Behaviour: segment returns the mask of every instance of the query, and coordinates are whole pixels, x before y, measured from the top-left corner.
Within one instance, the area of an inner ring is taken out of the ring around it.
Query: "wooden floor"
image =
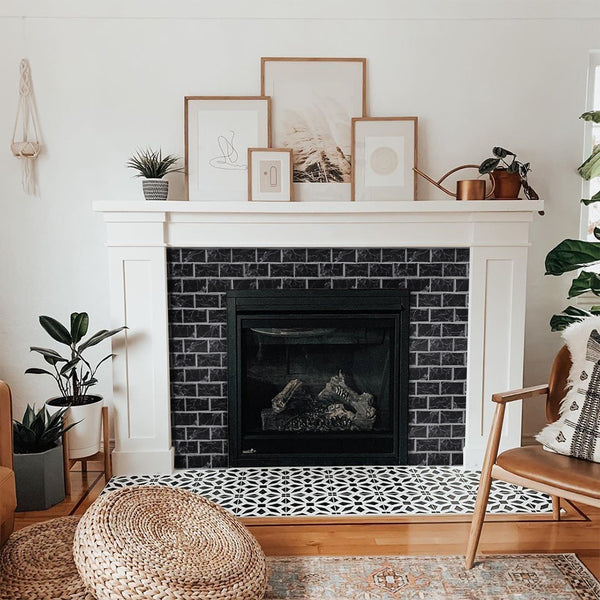
[[[469,517],[407,517],[386,521],[380,518],[347,523],[325,519],[318,523],[297,522],[290,524],[283,518],[279,524],[261,524],[260,520],[245,519],[245,523],[259,541],[267,555],[460,555],[464,552],[469,526]],[[567,506],[566,520],[559,522],[549,521],[547,517],[511,516],[496,516],[484,525],[480,550],[481,554],[552,553],[575,553],[600,580],[600,508]],[[104,485],[104,476],[97,471],[72,472],[72,495],[63,502],[46,511],[16,513],[16,530],[40,521],[71,514],[82,514],[98,496]]]

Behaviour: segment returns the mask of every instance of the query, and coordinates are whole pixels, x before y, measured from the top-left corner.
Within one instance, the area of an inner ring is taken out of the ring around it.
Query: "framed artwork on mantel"
[[[352,119],[352,152],[353,164],[351,188],[351,201],[383,201],[387,200],[404,201],[416,201],[416,177],[412,167],[417,167],[417,117],[369,117]]]
[[[293,152],[293,169],[294,199],[302,201],[349,200],[352,165],[351,130],[351,118],[366,116],[366,58],[308,58],[262,57],[261,62],[261,94],[271,96],[273,100],[272,119],[273,145],[280,148],[290,148]]]
[[[292,149],[248,148],[248,201],[290,202],[293,198],[292,175],[293,167]]]
[[[187,199],[193,201],[243,201],[247,200],[248,163],[248,147],[267,147],[271,145],[271,98],[263,96],[186,96],[185,101],[185,179]]]

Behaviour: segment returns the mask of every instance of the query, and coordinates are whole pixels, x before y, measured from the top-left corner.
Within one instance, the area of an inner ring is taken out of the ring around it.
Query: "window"
[[[600,51],[595,51],[591,54],[590,61],[588,95],[588,102],[589,110],[600,110]],[[597,241],[593,234],[594,228],[600,226],[600,203],[596,202],[588,207],[584,206],[581,237],[588,240]],[[592,123],[594,124],[586,129],[585,148],[585,155],[588,156],[594,146],[600,144],[600,123]],[[589,197],[600,191],[600,178],[594,178],[589,183],[585,182],[584,191],[586,193],[585,197]]]

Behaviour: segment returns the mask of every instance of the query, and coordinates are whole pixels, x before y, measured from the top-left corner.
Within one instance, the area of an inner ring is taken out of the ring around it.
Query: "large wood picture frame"
[[[351,201],[413,201],[417,199],[417,180],[413,167],[417,167],[418,155],[418,116],[407,117],[368,117],[352,119],[351,137],[353,164],[352,162]]]
[[[249,147],[271,147],[271,98],[266,96],[185,96],[184,101],[185,177],[185,191],[187,200],[207,201],[246,201],[247,177],[247,151]],[[257,116],[252,117],[252,106]]]
[[[272,121],[273,145],[292,149],[294,157],[294,195],[297,200],[349,200],[351,176],[351,118],[367,116],[366,79],[366,58],[280,57],[262,57],[261,62],[261,94],[271,96],[273,100]]]

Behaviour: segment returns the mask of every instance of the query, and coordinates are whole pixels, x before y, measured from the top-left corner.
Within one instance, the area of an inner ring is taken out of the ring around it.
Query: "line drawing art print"
[[[234,130],[230,130],[227,135],[219,135],[217,138],[217,144],[220,151],[220,155],[216,156],[208,161],[213,168],[225,170],[247,170],[247,162],[239,162],[240,154],[236,147],[236,141],[235,140],[236,134]]]

